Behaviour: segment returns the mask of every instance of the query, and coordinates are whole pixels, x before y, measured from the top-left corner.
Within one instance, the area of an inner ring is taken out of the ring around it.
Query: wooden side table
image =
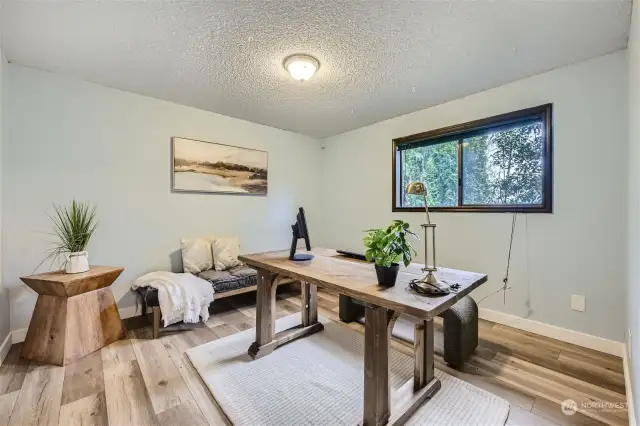
[[[115,300],[110,287],[125,268],[103,266],[91,266],[89,272],[74,274],[67,274],[63,272],[46,273],[20,278],[39,295],[23,346],[22,358],[58,365],[66,365],[124,337],[125,329],[122,323]]]

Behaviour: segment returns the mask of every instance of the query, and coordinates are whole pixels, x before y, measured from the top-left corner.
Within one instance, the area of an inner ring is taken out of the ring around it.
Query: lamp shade
[[[426,193],[426,187],[423,182],[417,181],[413,181],[415,182],[410,182],[407,186],[405,192],[410,195],[423,195],[423,197]]]

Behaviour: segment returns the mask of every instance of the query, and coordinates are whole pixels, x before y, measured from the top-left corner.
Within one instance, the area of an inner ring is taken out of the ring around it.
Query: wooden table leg
[[[159,336],[159,332],[161,317],[161,312],[160,307],[152,307],[152,333],[153,339],[157,339]]]
[[[434,377],[434,328],[433,321],[421,321],[416,321],[414,333],[414,392],[418,391],[428,384]]]
[[[404,424],[417,409],[427,400],[431,398],[440,389],[441,385],[440,381],[434,376],[434,334],[433,321],[418,320],[415,325],[414,333],[414,378],[408,381],[396,392],[396,401],[392,410],[392,416],[389,421],[389,425],[398,426]]]
[[[390,415],[389,365],[389,346],[392,328],[398,315],[391,311],[381,307],[367,306],[365,312],[364,396],[363,426],[375,426],[384,425],[388,422]]]
[[[317,286],[306,282],[301,282],[302,298],[302,324],[304,328],[311,325],[317,323],[318,318],[317,301]]]
[[[307,289],[303,283],[303,295],[305,302],[305,306],[302,311],[302,324],[275,334],[275,312],[276,290],[280,277],[265,270],[258,270],[257,287],[256,332],[256,339],[249,348],[248,353],[252,358],[257,359],[269,354],[278,347],[301,337],[309,335],[324,329],[323,324],[317,321],[317,290],[315,285],[307,284]]]
[[[275,326],[275,300],[277,285],[277,276],[266,270],[258,269],[257,274],[256,330],[256,339],[250,347],[248,351],[249,355],[255,359],[265,355],[273,350],[267,351],[263,346],[273,341]]]

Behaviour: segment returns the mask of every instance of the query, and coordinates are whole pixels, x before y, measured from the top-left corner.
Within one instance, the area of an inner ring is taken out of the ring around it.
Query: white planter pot
[[[89,270],[88,253],[86,250],[81,252],[75,252],[67,254],[67,256],[65,268],[65,272],[71,274],[76,273],[80,273],[85,272]]]

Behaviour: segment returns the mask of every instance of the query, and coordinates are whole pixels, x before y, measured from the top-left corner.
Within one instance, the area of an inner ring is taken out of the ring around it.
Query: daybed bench
[[[253,291],[257,288],[256,284],[257,274],[256,270],[243,265],[222,271],[218,271],[211,269],[195,274],[197,276],[210,282],[214,289],[214,301],[223,298]],[[151,287],[141,287],[136,290],[140,297],[143,315],[147,313],[147,308],[151,308],[152,312],[152,316],[153,338],[157,338],[159,333],[161,315],[158,298],[158,290]],[[284,280],[280,284],[292,283],[292,280]]]

